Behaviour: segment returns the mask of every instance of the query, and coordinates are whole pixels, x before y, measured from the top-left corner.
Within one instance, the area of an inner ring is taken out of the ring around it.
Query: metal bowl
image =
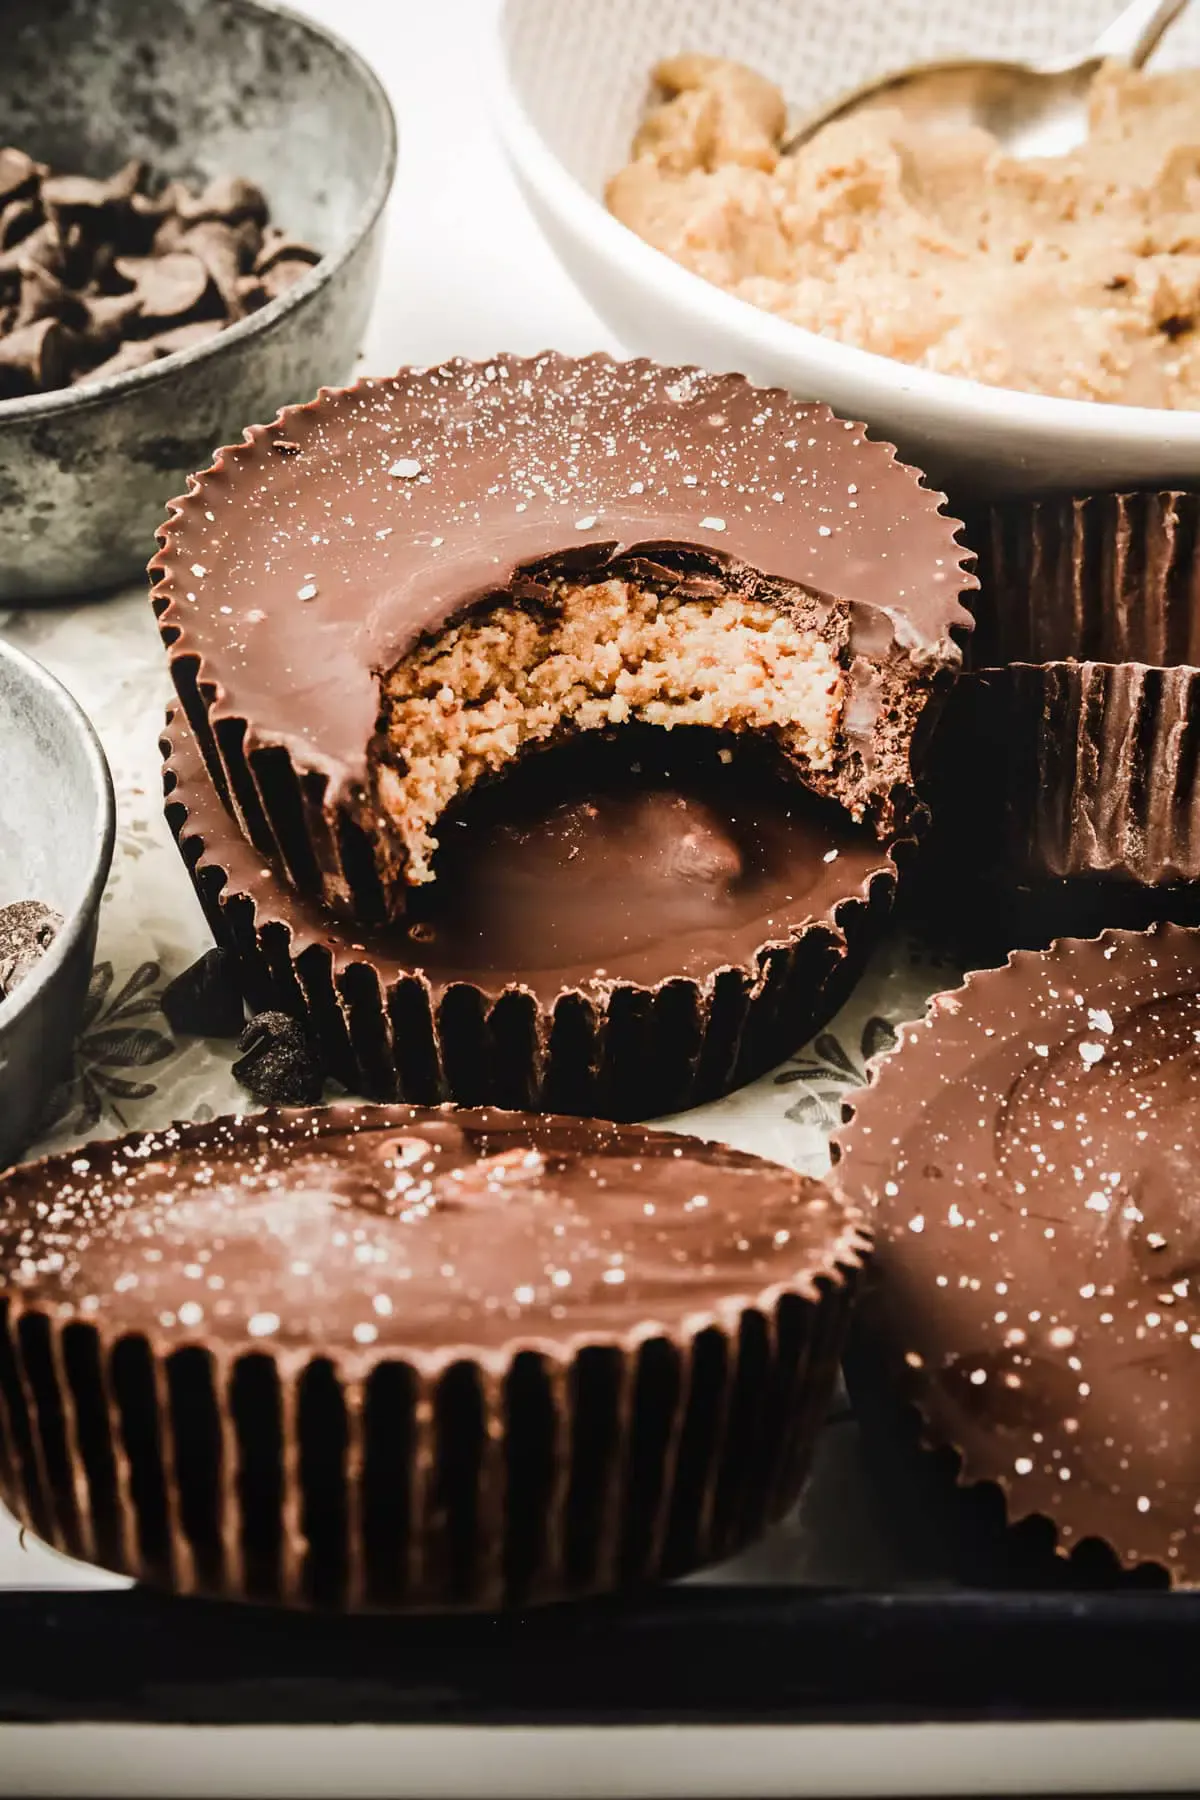
[[[61,912],[65,924],[35,969],[0,1004],[0,1169],[24,1150],[44,1116],[48,1100],[70,1061],[92,970],[100,902],[112,859],[116,810],[108,765],[92,725],[68,692],[38,663],[0,639],[0,865],[0,904],[34,898]]]
[[[246,175],[266,192],[274,220],[325,253],[307,277],[270,304],[207,342],[134,372],[60,391],[0,402],[0,601],[16,602],[111,586],[144,569],[166,500],[249,420],[268,418],[285,402],[308,399],[322,384],[342,382],[352,370],[377,283],[383,212],[395,171],[396,133],[391,107],[376,77],[356,54],[324,29],[263,0],[28,0],[3,0],[0,63],[0,137],[65,171],[105,175],[136,154],[157,174],[200,183],[221,173]]]

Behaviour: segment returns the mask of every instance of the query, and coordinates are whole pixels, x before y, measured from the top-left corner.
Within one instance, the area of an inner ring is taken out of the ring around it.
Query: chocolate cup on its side
[[[1136,493],[1004,503],[977,518],[968,531],[981,556],[976,629],[968,646],[971,668],[951,693],[931,736],[926,793],[935,820],[927,854],[937,878],[975,877],[1008,897],[1009,942],[1044,944],[1053,935],[1109,923],[1149,924],[1156,917],[1188,917],[1188,885],[1200,877],[1200,493]]]
[[[25,1275],[0,1291],[0,1494],[21,1523],[60,1551],[178,1594],[336,1610],[489,1611],[640,1587],[728,1557],[758,1536],[795,1504],[834,1385],[850,1301],[868,1241],[857,1218],[830,1205],[828,1220],[804,1227],[816,1251],[763,1286],[731,1266],[727,1298],[706,1287],[689,1313],[682,1287],[653,1299],[584,1300],[593,1317],[546,1328],[547,1309],[473,1340],[449,1308],[445,1343],[431,1334],[428,1302],[419,1328],[368,1301],[402,1289],[400,1267],[362,1273],[358,1292],[305,1301],[303,1269],[263,1277],[272,1260],[304,1246],[317,1253],[343,1219],[396,1248],[369,1199],[334,1180],[333,1193],[248,1190],[259,1273],[240,1273],[241,1241],[220,1239],[220,1194],[184,1193],[181,1224],[172,1204],[147,1211],[149,1238],[133,1246],[100,1207],[61,1274]],[[127,1142],[151,1181],[148,1147],[178,1166],[198,1149],[243,1141],[258,1166],[275,1135],[300,1128],[307,1146],[346,1129],[404,1135],[427,1130],[484,1134],[487,1148],[553,1137],[574,1122],[337,1106],[171,1128],[159,1138],[97,1144],[10,1174],[5,1183],[26,1195],[53,1178],[61,1235],[86,1162],[98,1182]],[[636,1132],[624,1157],[691,1155],[719,1194],[723,1166],[758,1160],[667,1134]],[[196,1253],[221,1272],[229,1322],[218,1322],[213,1282],[193,1278]],[[620,1144],[620,1128],[579,1121],[586,1139]],[[152,1270],[139,1252],[158,1235],[163,1249]],[[800,1200],[817,1185],[792,1175]],[[379,1327],[351,1326],[360,1307]],[[316,1308],[320,1323],[295,1328]]]
[[[596,980],[586,962],[561,971],[426,973],[416,944],[398,933],[353,926],[295,891],[249,844],[214,792],[194,736],[173,712],[163,740],[167,815],[216,940],[234,954],[247,1000],[254,1009],[279,1009],[302,1020],[331,1073],[355,1094],[420,1103],[491,1104],[620,1119],[662,1116],[722,1095],[778,1063],[839,1009],[889,919],[903,843],[888,847],[853,827],[818,886],[774,921],[764,917],[751,942],[722,944],[707,967],[687,969],[682,942],[679,966],[642,979]]]

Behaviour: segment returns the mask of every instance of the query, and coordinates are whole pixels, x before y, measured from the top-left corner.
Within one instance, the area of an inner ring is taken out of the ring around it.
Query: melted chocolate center
[[[591,738],[529,758],[444,824],[435,884],[415,895],[408,935],[414,955],[432,978],[544,975],[586,969],[594,977],[654,982],[672,975],[700,975],[751,956],[773,937],[785,940],[789,923],[826,910],[887,860],[872,832],[853,825],[842,808],[812,796],[781,768],[763,744],[739,743],[706,731],[623,730],[609,739]]]
[[[375,932],[343,926],[314,901],[296,895],[245,840],[219,804],[191,735],[178,721],[172,728],[174,796],[188,807],[189,827],[228,876],[229,891],[252,896],[260,926],[276,918],[288,924],[295,955],[309,942],[322,942],[347,963],[366,952],[385,983],[419,969],[437,991],[465,980],[492,994],[516,980],[549,1005],[565,990],[607,981],[654,985],[677,978],[704,979],[725,967],[755,967],[763,949],[867,896],[873,877],[894,875],[887,849],[836,805],[819,799],[787,775],[766,743],[708,732],[623,727],[609,739],[594,734],[526,759],[445,819],[434,883],[414,892],[413,919],[405,926]]]

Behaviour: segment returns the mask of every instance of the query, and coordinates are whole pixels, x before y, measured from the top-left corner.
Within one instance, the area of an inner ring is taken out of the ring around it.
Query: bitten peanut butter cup
[[[1200,494],[1140,493],[1004,503],[971,527],[982,560],[977,629],[971,642],[971,670],[943,711],[931,755],[931,803],[952,859],[1023,882],[1165,887],[1200,879],[1200,613],[1197,558]]]
[[[850,1293],[867,1242],[857,1216],[808,1178],[739,1152],[633,1127],[501,1113],[338,1106],[189,1125],[101,1144],[12,1171],[0,1181],[0,1493],[21,1522],[64,1551],[180,1593],[341,1608],[499,1608],[633,1586],[717,1560],[755,1536],[795,1500],[834,1380]]]
[[[936,997],[926,1021],[904,1029],[898,1051],[875,1068],[838,1138],[834,1186],[849,1203],[863,1206],[877,1238],[877,1276],[860,1310],[849,1372],[874,1411],[881,1394],[916,1407],[927,1445],[957,1452],[962,1483],[996,1483],[1013,1522],[1036,1516],[1052,1522],[1060,1554],[1099,1541],[1123,1567],[1157,1564],[1180,1586],[1200,1585],[1200,1215],[1196,1209],[1200,1166],[1200,933],[1168,925],[1145,933],[1109,932],[1094,940],[1062,940],[1044,954],[1016,953],[1006,968],[970,976],[962,989]]]
[[[859,427],[733,375],[550,355],[400,372],[286,410],[194,478],[160,533],[153,597],[180,697],[213,779],[250,839],[298,887],[361,920],[404,913],[412,889],[432,880],[447,807],[533,750],[628,723],[762,733],[809,786],[888,832],[909,805],[911,738],[938,675],[961,660],[951,631],[970,626],[958,593],[972,582],[939,496]]]
[[[893,847],[913,830],[911,755],[915,731],[959,655],[965,556],[935,494],[860,428],[736,376],[549,355],[415,371],[325,394],[223,452],[172,508],[154,564],[154,599],[185,716],[206,772],[170,727],[171,811],[222,942],[234,943],[258,1001],[313,1014],[324,1059],[371,1095],[529,1104],[640,1117],[709,1096],[766,1066],[829,1016],[891,898]],[[302,979],[285,950],[326,945],[327,967]],[[340,965],[354,963],[355,1002],[345,998]]]

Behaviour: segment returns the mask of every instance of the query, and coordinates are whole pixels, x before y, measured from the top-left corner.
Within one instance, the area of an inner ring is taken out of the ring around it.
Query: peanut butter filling
[[[835,775],[847,685],[838,641],[839,620],[810,597],[786,609],[731,590],[691,599],[614,578],[582,585],[561,578],[549,584],[550,603],[530,607],[504,597],[421,644],[383,678],[383,721],[373,757],[377,805],[386,823],[393,879],[412,886],[433,880],[438,822],[450,803],[530,750],[579,733],[638,723],[668,728],[688,726],[770,734],[802,778],[819,787]]]

